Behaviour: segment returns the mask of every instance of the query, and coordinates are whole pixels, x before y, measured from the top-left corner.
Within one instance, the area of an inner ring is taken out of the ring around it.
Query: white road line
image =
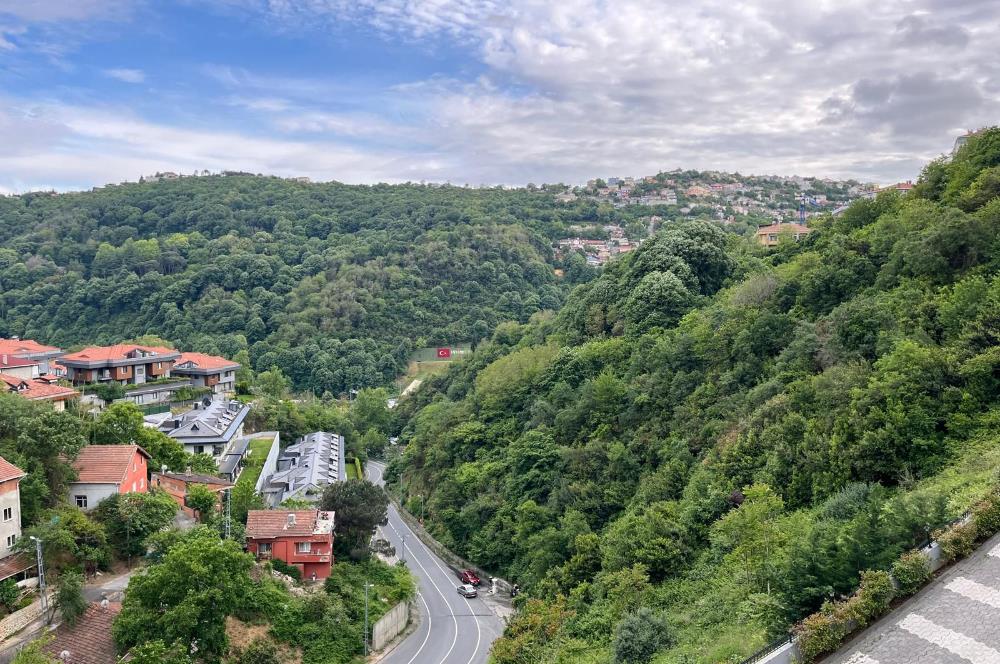
[[[422,593],[417,593],[423,603],[428,620],[427,631],[418,649],[407,663],[408,664],[413,664],[426,645],[430,636],[432,627],[432,616],[428,605]]]
[[[1000,544],[998,544],[998,545],[988,552],[988,555],[992,557],[1000,558]]]
[[[940,647],[974,664],[997,664],[1000,660],[1000,652],[959,632],[941,626],[917,614],[910,614],[898,623],[899,627],[922,639]]]
[[[865,654],[861,653],[857,653],[854,655],[845,662],[845,664],[880,664],[878,660],[871,657]]]
[[[967,598],[995,608],[1000,609],[1000,591],[991,587],[963,577],[957,577],[945,586],[946,589]]]

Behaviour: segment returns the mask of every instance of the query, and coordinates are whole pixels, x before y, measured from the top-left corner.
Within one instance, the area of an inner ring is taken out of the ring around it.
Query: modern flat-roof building
[[[174,364],[172,370],[173,375],[187,377],[191,379],[193,387],[209,387],[217,394],[231,394],[235,392],[235,381],[236,371],[240,368],[240,364],[224,358],[201,353],[187,352],[182,352]]]
[[[221,466],[227,456],[238,453],[241,460],[245,455],[248,442],[243,437],[244,421],[250,410],[248,406],[237,401],[218,398],[205,397],[185,413],[167,418],[159,425],[158,430],[181,443],[187,452],[194,454],[202,453],[212,455]],[[228,479],[234,480],[241,466],[238,461],[229,474]]]
[[[275,508],[289,498],[317,501],[327,485],[346,479],[343,436],[335,433],[321,432],[314,432],[306,435],[297,442],[283,450],[278,458],[275,471],[264,485],[261,491],[267,504]]]

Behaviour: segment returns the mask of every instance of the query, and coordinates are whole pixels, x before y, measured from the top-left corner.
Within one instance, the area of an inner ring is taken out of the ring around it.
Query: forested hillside
[[[473,342],[489,335],[500,320],[525,320],[537,310],[557,307],[564,298],[565,283],[588,278],[583,258],[576,255],[563,283],[556,281],[550,244],[569,223],[597,220],[597,205],[563,206],[541,191],[419,186],[307,184],[250,175],[205,176],[111,187],[93,192],[0,197],[0,336],[20,335],[63,346],[86,343],[108,343],[152,333],[189,349],[237,357],[261,370],[278,364],[300,389],[334,393],[387,382],[400,373],[412,348],[425,344]]]
[[[404,452],[388,473],[415,507],[422,495],[431,527],[445,544],[528,589],[523,610],[494,648],[496,662],[609,662],[617,634],[623,647],[641,643],[658,652],[657,663],[738,661],[837,594],[851,592],[864,568],[886,568],[898,555],[965,510],[997,479],[1000,455],[1000,129],[972,136],[955,158],[931,163],[913,193],[858,201],[843,215],[818,221],[808,239],[760,253],[700,222],[672,225],[571,295],[559,314],[535,316],[528,324],[505,324],[467,362],[434,379],[402,407]]]

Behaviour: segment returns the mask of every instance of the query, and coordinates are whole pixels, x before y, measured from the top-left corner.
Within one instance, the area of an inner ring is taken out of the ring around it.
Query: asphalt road
[[[457,593],[459,581],[454,571],[423,544],[400,517],[394,505],[390,503],[388,510],[388,525],[381,528],[381,536],[390,541],[400,556],[403,552],[403,540],[405,536],[405,559],[418,584],[417,607],[420,614],[420,623],[417,629],[393,649],[381,662],[388,664],[486,664],[492,642],[502,634],[503,624],[480,598],[466,599]],[[368,461],[366,473],[371,481],[379,485],[383,484],[384,464]],[[481,590],[486,592],[485,583]]]

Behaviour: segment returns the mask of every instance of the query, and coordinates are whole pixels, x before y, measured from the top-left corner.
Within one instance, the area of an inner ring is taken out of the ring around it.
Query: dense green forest
[[[433,379],[400,407],[402,453],[387,475],[411,502],[423,495],[431,528],[446,545],[527,588],[521,611],[492,651],[496,662],[598,662],[647,660],[653,650],[657,663],[738,661],[834,596],[852,591],[862,570],[884,568],[936,528],[963,513],[997,478],[1000,456],[1000,129],[972,136],[957,155],[928,164],[916,189],[905,197],[892,192],[856,202],[842,215],[818,220],[807,239],[765,252],[704,223],[672,224],[589,283],[578,286],[557,314],[537,313],[529,322],[502,324],[470,359]],[[621,653],[643,639],[650,649],[635,660]]]
[[[591,203],[563,206],[545,191],[399,185],[353,186],[337,184],[307,184],[250,175],[220,175],[108,187],[94,192],[62,194],[39,193],[0,198],[0,336],[19,335],[66,347],[87,343],[112,343],[146,334],[161,336],[186,349],[238,357],[260,371],[279,365],[298,389],[338,395],[350,389],[385,384],[401,373],[413,348],[428,344],[471,342],[487,337],[501,320],[526,321],[534,312],[560,306],[568,284],[591,278],[582,256],[573,255],[566,264],[554,260],[550,242],[573,223],[609,220],[614,213]],[[565,277],[557,282],[555,267],[565,268]]]

